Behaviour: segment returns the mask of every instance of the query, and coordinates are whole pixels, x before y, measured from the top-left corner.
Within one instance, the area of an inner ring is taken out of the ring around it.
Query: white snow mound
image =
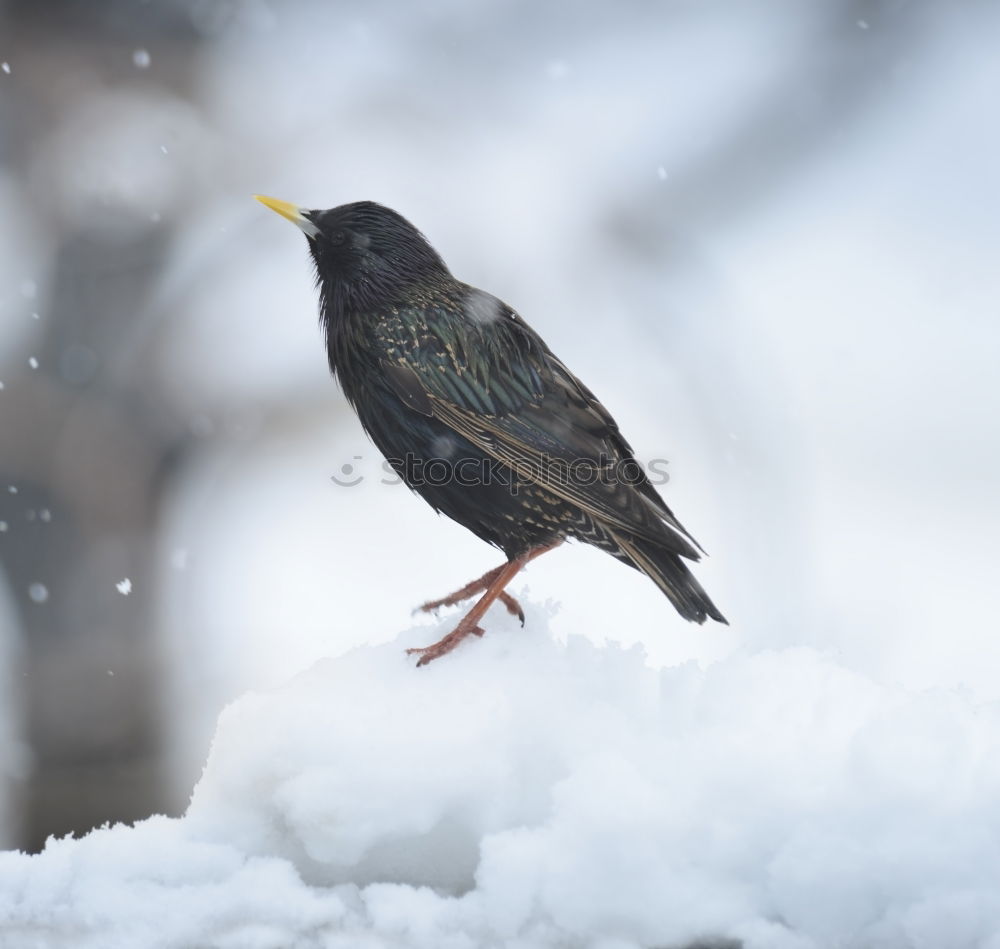
[[[908,693],[859,676],[811,649],[735,656],[708,667],[647,668],[642,651],[548,637],[545,613],[535,608],[523,630],[493,610],[485,637],[418,671],[402,649],[431,641],[454,624],[412,630],[393,642],[322,662],[277,690],[244,696],[222,714],[207,765],[185,816],[101,829],[79,839],[50,840],[41,855],[0,854],[0,946],[7,947],[214,947],[229,949],[425,947],[431,949],[744,945],[746,949],[1000,947],[1000,711],[955,692]]]

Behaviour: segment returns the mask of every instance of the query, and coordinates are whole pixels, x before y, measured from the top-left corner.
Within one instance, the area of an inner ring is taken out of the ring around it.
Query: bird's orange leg
[[[499,574],[506,564],[501,564],[485,573],[482,577],[472,581],[463,587],[444,598],[428,602],[419,607],[423,611],[430,611],[443,606],[450,606],[469,598],[478,593],[484,591]]]
[[[448,596],[426,602],[416,609],[422,612],[432,612],[442,607],[454,605],[488,589],[506,565],[501,564]],[[510,614],[517,616],[523,627],[524,621],[524,613],[517,600],[505,591],[501,591],[498,598],[504,605]],[[557,543],[529,551],[525,564],[558,545]]]
[[[485,593],[460,622],[456,628],[431,646],[407,649],[407,655],[419,654],[418,668],[448,653],[469,635],[482,636],[484,631],[477,625],[494,601],[505,596],[516,606],[515,612],[505,600],[506,608],[520,617],[523,625],[523,614],[516,600],[504,593],[505,587],[528,562],[559,545],[557,542],[548,546],[537,548],[494,569],[449,597],[436,601],[437,605],[451,605],[467,598],[485,587]],[[421,609],[434,608],[430,603]]]
[[[444,606],[452,606],[486,590],[499,574],[505,565],[501,565],[492,569],[476,580],[472,581],[463,587],[449,595],[439,599],[426,602],[417,609],[423,612],[432,612]],[[519,605],[509,594],[501,593],[500,598],[511,614],[519,617],[523,624],[523,615]]]

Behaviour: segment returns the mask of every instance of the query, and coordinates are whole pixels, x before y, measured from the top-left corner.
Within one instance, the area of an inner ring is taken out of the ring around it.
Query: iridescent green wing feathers
[[[428,396],[447,401],[464,410],[490,416],[504,415],[539,400],[544,395],[544,384],[538,370],[544,363],[544,345],[500,300],[472,288],[464,288],[459,300],[438,291],[383,316],[375,330],[386,364],[407,367],[419,373],[420,387]]]
[[[407,306],[382,317],[375,331],[384,371],[393,391],[410,408],[436,418],[524,477],[574,504],[610,530],[646,538],[695,561],[700,556],[693,541],[643,475],[612,417],[582,383],[550,352],[540,338],[512,310],[496,298],[472,288],[461,288],[463,300],[436,299],[433,293],[419,303],[419,312]]]

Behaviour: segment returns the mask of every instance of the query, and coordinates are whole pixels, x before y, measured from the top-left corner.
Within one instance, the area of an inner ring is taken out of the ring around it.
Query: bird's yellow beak
[[[320,230],[306,215],[306,210],[283,200],[261,195],[254,195],[255,199],[267,207],[293,223],[306,233],[310,237],[316,237]]]

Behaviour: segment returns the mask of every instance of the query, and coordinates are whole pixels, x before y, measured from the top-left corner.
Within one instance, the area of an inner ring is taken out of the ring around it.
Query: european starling
[[[479,622],[496,598],[523,621],[523,612],[504,588],[526,563],[570,537],[591,544],[650,576],[685,620],[727,622],[681,559],[698,561],[700,548],[650,484],[610,414],[511,307],[495,297],[455,279],[425,237],[397,212],[372,202],[357,202],[326,210],[311,210],[259,195],[257,199],[304,231],[315,266],[329,366],[369,436],[406,484],[433,506],[505,553],[508,561],[447,597],[422,605],[427,611],[483,594],[454,630],[432,646],[412,650],[421,666],[449,652],[469,634],[483,635]]]

